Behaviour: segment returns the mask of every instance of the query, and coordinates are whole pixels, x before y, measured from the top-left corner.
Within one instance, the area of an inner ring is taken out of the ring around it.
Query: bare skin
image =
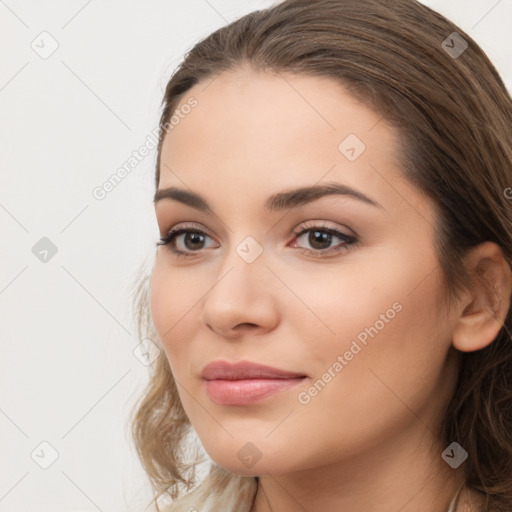
[[[176,381],[182,404],[206,451],[214,461],[231,472],[260,478],[252,512],[287,511],[444,512],[462,482],[462,466],[453,470],[440,455],[446,447],[434,434],[456,383],[459,351],[483,349],[498,333],[510,303],[503,299],[497,304],[487,287],[475,284],[448,313],[444,303],[443,281],[433,243],[437,220],[433,203],[401,176],[397,143],[399,135],[378,115],[353,99],[341,86],[327,79],[289,75],[275,76],[243,69],[222,74],[211,82],[198,84],[184,96],[178,108],[192,95],[199,103],[167,135],[162,148],[159,190],[175,187],[200,194],[213,209],[214,215],[165,198],[154,205],[161,237],[172,228],[187,226],[192,233],[205,232],[203,239],[178,234],[174,246],[191,257],[177,257],[168,245],[159,247],[151,283],[151,309],[153,320]],[[210,398],[200,374],[205,364],[215,360],[251,361],[307,375],[298,385],[245,406],[219,405]],[[380,207],[347,195],[327,195],[293,209],[269,212],[263,208],[268,196],[290,189],[329,183],[344,184],[365,194]],[[471,251],[467,265],[484,269],[486,278],[503,297],[509,297],[512,284],[499,247],[488,242]],[[249,236],[257,245],[241,245],[250,252],[260,247],[263,252],[249,264],[236,249]],[[357,140],[339,150],[339,144],[354,133],[366,148],[357,158]],[[325,233],[325,226],[359,240],[349,247],[344,239]],[[352,342],[373,326],[374,330],[358,352]],[[238,453],[245,446],[258,460],[250,466]]]

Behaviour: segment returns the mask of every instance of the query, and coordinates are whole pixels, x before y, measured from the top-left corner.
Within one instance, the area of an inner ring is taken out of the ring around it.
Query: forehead
[[[281,73],[279,75],[244,69],[222,73],[218,76],[197,84],[187,92],[178,104],[176,110],[179,114],[179,123],[174,126],[167,137],[173,147],[173,138],[177,146],[185,137],[191,145],[190,134],[194,135],[197,141],[214,143],[204,149],[210,152],[223,152],[227,149],[234,151],[236,142],[250,142],[256,148],[271,148],[276,151],[286,143],[294,147],[300,153],[303,142],[322,140],[335,143],[341,137],[353,132],[371,143],[374,138],[386,136],[390,138],[392,129],[382,122],[382,116],[358,102],[337,81],[324,77],[313,77]],[[193,96],[198,104],[184,114],[180,111]]]
[[[159,188],[184,185],[205,195],[240,193],[240,187],[267,196],[276,191],[295,185],[309,185],[327,179],[365,190],[377,197],[386,193],[383,187],[383,174],[389,183],[401,180],[397,150],[398,134],[378,114],[356,100],[340,84],[329,78],[287,74],[271,74],[245,69],[223,73],[198,84],[188,91],[177,105],[178,121],[166,136],[162,146]],[[196,101],[194,108],[183,108],[192,98]]]

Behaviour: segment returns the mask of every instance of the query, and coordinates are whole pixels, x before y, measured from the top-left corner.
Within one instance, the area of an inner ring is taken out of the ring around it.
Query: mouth
[[[233,364],[225,361],[216,361],[204,367],[201,377],[205,382],[206,391],[210,399],[220,405],[248,405],[289,389],[297,385],[308,377],[304,374],[244,361]]]
[[[211,400],[220,405],[247,405],[262,400],[275,394],[286,390],[302,382],[307,377],[299,378],[271,379],[224,380],[220,379],[206,381],[206,391]]]

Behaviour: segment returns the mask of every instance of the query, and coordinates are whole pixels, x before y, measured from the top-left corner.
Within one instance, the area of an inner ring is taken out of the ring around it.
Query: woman
[[[510,298],[512,291],[512,101],[497,71],[474,41],[451,22],[414,0],[287,0],[271,8],[249,14],[205,38],[190,51],[167,85],[161,119],[156,176],[155,210],[161,238],[151,276],[141,282],[136,298],[140,335],[159,341],[164,353],[154,364],[150,384],[134,412],[133,431],[139,455],[158,494],[167,511],[403,511],[512,511],[512,355]],[[213,462],[210,474],[194,489],[197,460],[186,453],[187,433],[195,434]]]

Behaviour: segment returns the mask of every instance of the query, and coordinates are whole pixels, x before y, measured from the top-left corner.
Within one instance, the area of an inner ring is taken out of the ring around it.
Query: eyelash
[[[337,254],[345,250],[349,250],[357,245],[359,241],[357,237],[345,234],[337,230],[324,225],[318,225],[303,226],[299,229],[293,232],[296,238],[299,238],[306,233],[313,231],[318,231],[338,237],[345,242],[337,247],[323,250],[305,249],[301,250],[303,254],[311,254],[317,257],[325,257],[333,253]],[[174,241],[179,235],[191,233],[196,234],[210,238],[208,234],[198,228],[186,226],[170,230],[165,236],[160,238],[160,241],[156,243],[156,246],[165,246],[177,257],[194,257],[199,251],[186,252],[178,250],[174,245]]]

